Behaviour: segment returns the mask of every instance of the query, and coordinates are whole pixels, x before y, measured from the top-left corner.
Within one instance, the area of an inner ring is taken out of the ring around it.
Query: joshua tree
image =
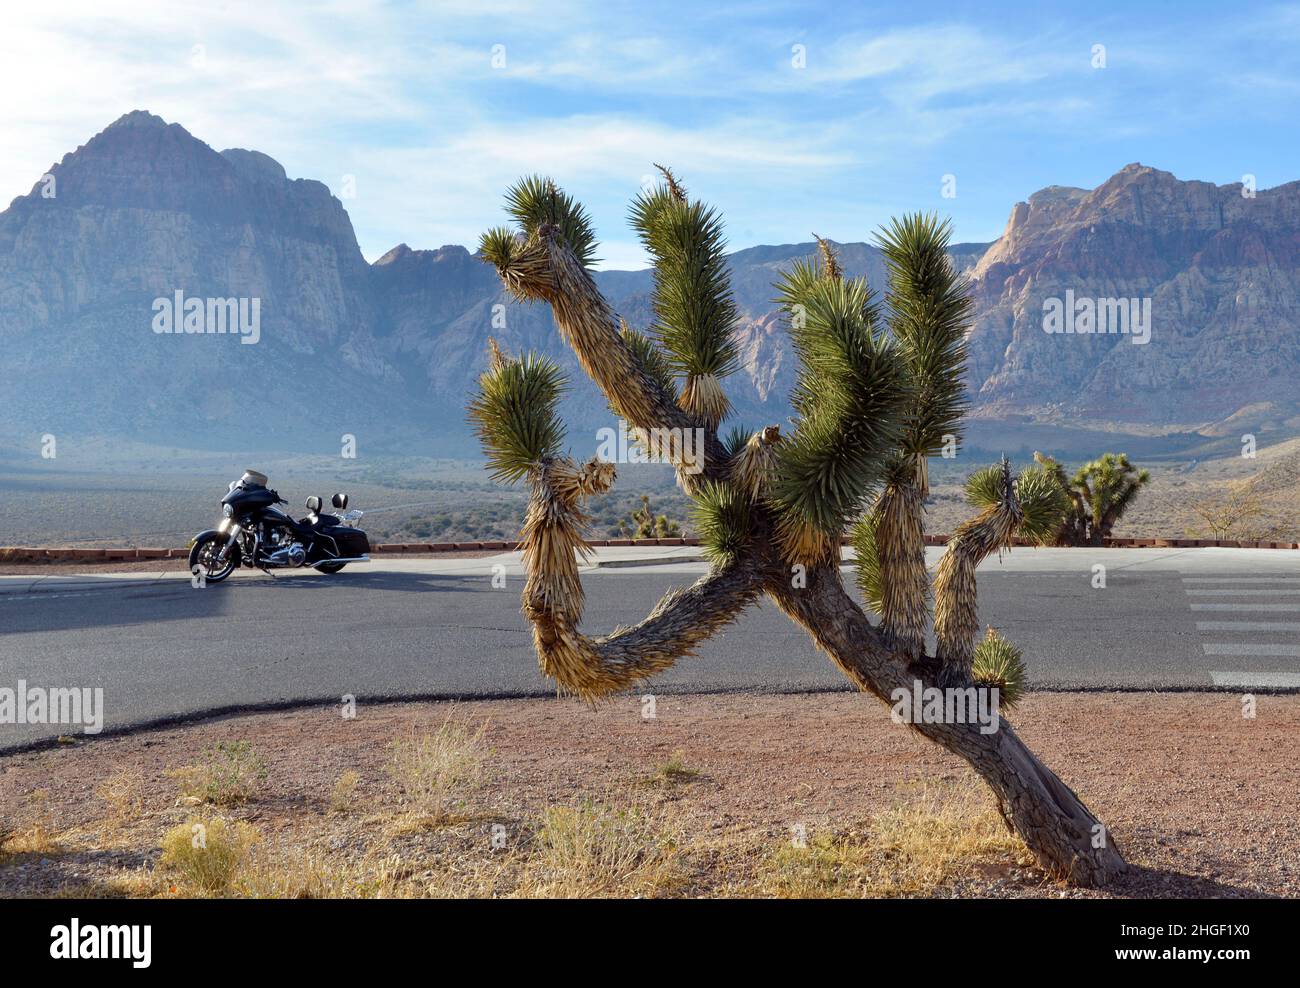
[[[632,512],[630,518],[619,521],[619,531],[628,538],[643,539],[675,538],[681,535],[680,526],[663,514],[655,515],[650,505],[649,495],[642,495],[640,508]]]
[[[486,232],[479,248],[515,298],[549,304],[563,339],[636,437],[678,466],[679,484],[695,500],[695,526],[713,565],[693,586],[671,590],[641,623],[597,638],[579,631],[584,602],[576,561],[586,552],[584,502],[613,484],[614,465],[570,458],[554,408],[565,385],[555,364],[537,355],[506,356],[494,344],[471,409],[494,477],[528,483],[531,497],[521,538],[527,577],[522,598],[542,670],[564,690],[590,700],[628,688],[671,666],[765,595],[806,631],[854,685],[888,703],[895,692],[938,687],[978,690],[972,664],[991,682],[1009,686],[1021,676],[1018,653],[990,645],[976,661],[975,566],[1019,531],[1043,536],[1056,528],[1062,495],[1040,467],[1015,477],[1005,462],[976,473],[968,490],[980,514],[961,526],[942,561],[933,591],[937,654],[924,651],[930,592],[922,530],[927,458],[958,433],[964,405],[960,382],[970,299],[947,258],[948,225],[920,215],[895,222],[878,235],[890,273],[887,295],[879,301],[862,279],[843,276],[831,245],[821,240],[821,257],[795,264],[776,287],[800,365],[790,435],[773,426],[720,439],[716,431],[729,406],[719,380],[737,365],[731,335],[734,308],[727,279],[720,216],[689,197],[666,169],[662,185],[634,201],[631,220],[655,263],[655,325],[647,335],[625,327],[595,286],[589,267],[597,247],[589,217],[581,205],[544,178],[523,179],[506,196],[514,226]],[[1125,868],[1115,844],[1073,791],[1035,757],[1005,720],[989,735],[972,723],[913,723],[913,729],[966,760],[992,789],[1003,816],[1049,873],[1082,884],[1104,884]],[[855,519],[861,586],[881,621],[875,625],[842,584],[839,571],[841,538]],[[704,459],[688,464],[681,454],[683,430],[702,430]]]
[[[1149,481],[1149,471],[1135,468],[1124,453],[1108,453],[1080,467],[1070,482],[1066,484],[1064,468],[1054,459],[1035,452],[1035,459],[1050,472],[1055,481],[1070,496],[1071,508],[1056,537],[1057,544],[1078,546],[1083,545],[1101,546],[1138,493]]]
[[[1128,508],[1142,487],[1146,486],[1150,479],[1148,470],[1139,470],[1130,463],[1126,454],[1106,453],[1101,457],[1084,465],[1073,477],[1073,486],[1082,496],[1088,510],[1088,526],[1090,543],[1098,547],[1109,537],[1115,524]]]

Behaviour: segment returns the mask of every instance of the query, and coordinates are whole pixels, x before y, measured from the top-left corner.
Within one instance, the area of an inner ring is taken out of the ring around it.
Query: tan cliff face
[[[1257,426],[1277,426],[1297,413],[1300,396],[1291,381],[1300,362],[1300,182],[1242,196],[1242,186],[1180,181],[1170,174],[1133,163],[1094,190],[1049,188],[1014,207],[1005,232],[973,269],[977,315],[969,339],[971,355],[969,381],[979,415],[990,418],[1015,413],[1074,424],[1199,429],[1230,416],[1245,405],[1264,403]],[[1076,298],[1150,300],[1150,340],[1142,345],[1121,334],[1049,334],[1044,331],[1044,300],[1063,299],[1068,291]]]
[[[489,335],[514,352],[534,350],[554,356],[568,372],[573,388],[565,403],[575,445],[610,421],[610,413],[564,346],[546,309],[506,299],[493,272],[461,245],[415,251],[403,243],[371,265],[361,256],[345,206],[320,182],[288,178],[280,164],[254,150],[215,151],[179,126],[136,110],[55,164],[56,195],[46,199],[40,183],[0,214],[0,404],[8,411],[0,441],[61,428],[137,439],[230,447],[247,441],[250,421],[292,448],[335,450],[344,432],[399,450],[425,445],[448,452],[473,452],[463,406],[483,366]],[[954,244],[952,261],[971,277],[976,304],[969,339],[973,416],[1147,431],[1205,428],[1234,416],[1257,430],[1300,427],[1294,378],[1300,358],[1300,183],[1242,196],[1240,187],[1181,181],[1166,172],[1131,164],[1094,190],[1049,186],[1013,207],[1004,235],[995,244]],[[787,332],[772,304],[772,284],[794,259],[815,253],[809,242],[741,249],[730,256],[741,367],[728,383],[739,425],[785,424],[795,368]],[[262,338],[255,347],[227,339],[159,337],[150,331],[150,303],[177,290],[200,296],[255,296],[262,300]],[[1049,335],[1043,331],[1044,299],[1073,297],[1150,299],[1151,338],[1141,346],[1122,335]],[[653,326],[651,272],[609,272],[595,277],[617,310],[636,329]],[[884,268],[874,247],[852,242],[840,246],[845,271],[884,288]]]

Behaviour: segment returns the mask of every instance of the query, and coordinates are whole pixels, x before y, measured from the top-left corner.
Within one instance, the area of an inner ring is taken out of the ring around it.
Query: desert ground
[[[1300,697],[1259,696],[1254,718],[1243,717],[1243,698],[1232,694],[1033,693],[1009,716],[1018,731],[1104,821],[1132,867],[1126,879],[1106,890],[1071,889],[1046,878],[1002,824],[986,791],[965,765],[890,720],[888,708],[855,693],[775,695],[620,697],[591,708],[573,699],[360,705],[351,719],[334,707],[234,716],[149,732],[72,742],[0,759],[1,896],[288,897],[592,896],[1265,897],[1300,895],[1300,824],[1294,812],[1300,777],[1293,750],[1300,724]]]

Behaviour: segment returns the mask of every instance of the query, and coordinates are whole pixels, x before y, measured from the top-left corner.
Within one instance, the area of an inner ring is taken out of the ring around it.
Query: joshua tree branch
[[[732,621],[762,593],[762,579],[753,566],[742,563],[712,570],[688,587],[671,589],[640,624],[592,639],[577,630],[577,622],[567,615],[553,615],[524,608],[534,628],[534,639],[542,672],[555,679],[563,689],[589,700],[630,687],[672,666],[678,658],[692,655],[695,647]]]
[[[1008,545],[1023,516],[1013,485],[1008,461],[1003,459],[996,481],[996,499],[978,515],[958,527],[940,562],[934,588],[934,625],[936,637],[936,654],[943,664],[942,678],[945,685],[959,685],[969,682],[979,628],[976,568],[990,554]]]
[[[634,352],[620,332],[620,322],[573,250],[557,235],[554,227],[543,226],[536,237],[500,273],[504,283],[518,296],[549,302],[563,337],[576,354],[583,369],[603,391],[611,406],[634,428],[651,434],[653,430],[678,430],[676,436],[699,428],[704,439],[702,471],[694,476],[679,471],[679,478],[687,488],[692,480],[722,478],[727,458],[715,430],[682,409],[656,381],[642,369]],[[679,465],[682,451],[670,440],[661,451]]]
[[[875,508],[876,516],[875,543],[880,572],[890,574],[890,580],[880,580],[882,626],[894,635],[899,645],[909,656],[916,657],[924,652],[928,620],[929,574],[926,567],[924,544],[924,503],[926,492],[915,480],[914,475],[886,485]]]
[[[593,639],[580,632],[584,598],[576,560],[589,550],[582,534],[588,521],[581,507],[589,496],[606,491],[613,480],[613,466],[594,462],[581,467],[566,458],[540,463],[530,478],[532,487],[521,543],[526,575],[522,610],[532,625],[540,670],[568,691],[590,700],[627,688],[665,669],[732,620],[763,591],[761,577],[752,559],[737,558],[732,564],[714,568],[689,588],[670,590],[641,624]]]

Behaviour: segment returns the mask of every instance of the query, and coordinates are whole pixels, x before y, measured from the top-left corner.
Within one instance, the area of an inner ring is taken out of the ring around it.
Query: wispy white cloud
[[[254,147],[279,159],[292,175],[318,178],[337,189],[344,174],[357,177],[357,198],[345,202],[369,257],[404,239],[414,246],[473,241],[485,224],[499,221],[500,192],[522,172],[548,171],[591,205],[613,264],[640,256],[623,223],[627,201],[657,160],[674,164],[698,191],[724,206],[737,242],[805,239],[810,225],[847,239],[863,236],[884,209],[937,207],[956,216],[959,236],[974,238],[999,230],[1010,204],[1041,184],[1082,182],[1140,156],[1128,146],[1191,147],[1199,158],[1154,162],[1194,176],[1217,149],[1213,140],[1187,141],[1185,135],[1271,115],[1280,119],[1299,101],[1289,44],[1300,31],[1300,5],[1235,9],[1215,19],[1184,17],[1176,37],[1161,16],[1142,17],[1129,4],[1059,22],[1050,14],[1012,6],[976,21],[900,11],[860,11],[829,3],[702,5],[668,0],[652,14],[631,0],[452,0],[418,4],[365,0],[307,2],[140,0],[119,7],[96,0],[64,0],[55,11],[41,5],[13,6],[0,37],[0,88],[12,95],[0,107],[0,200],[28,191],[51,162],[130,109],[150,109],[216,147]],[[935,202],[941,173],[960,173],[962,198]],[[1099,74],[1087,66],[1092,41],[1108,43],[1112,66]],[[795,42],[806,47],[806,68],[790,63]],[[493,64],[493,45],[504,45],[504,63]],[[1237,149],[1254,162],[1262,147]],[[1251,56],[1268,43],[1274,59]]]

